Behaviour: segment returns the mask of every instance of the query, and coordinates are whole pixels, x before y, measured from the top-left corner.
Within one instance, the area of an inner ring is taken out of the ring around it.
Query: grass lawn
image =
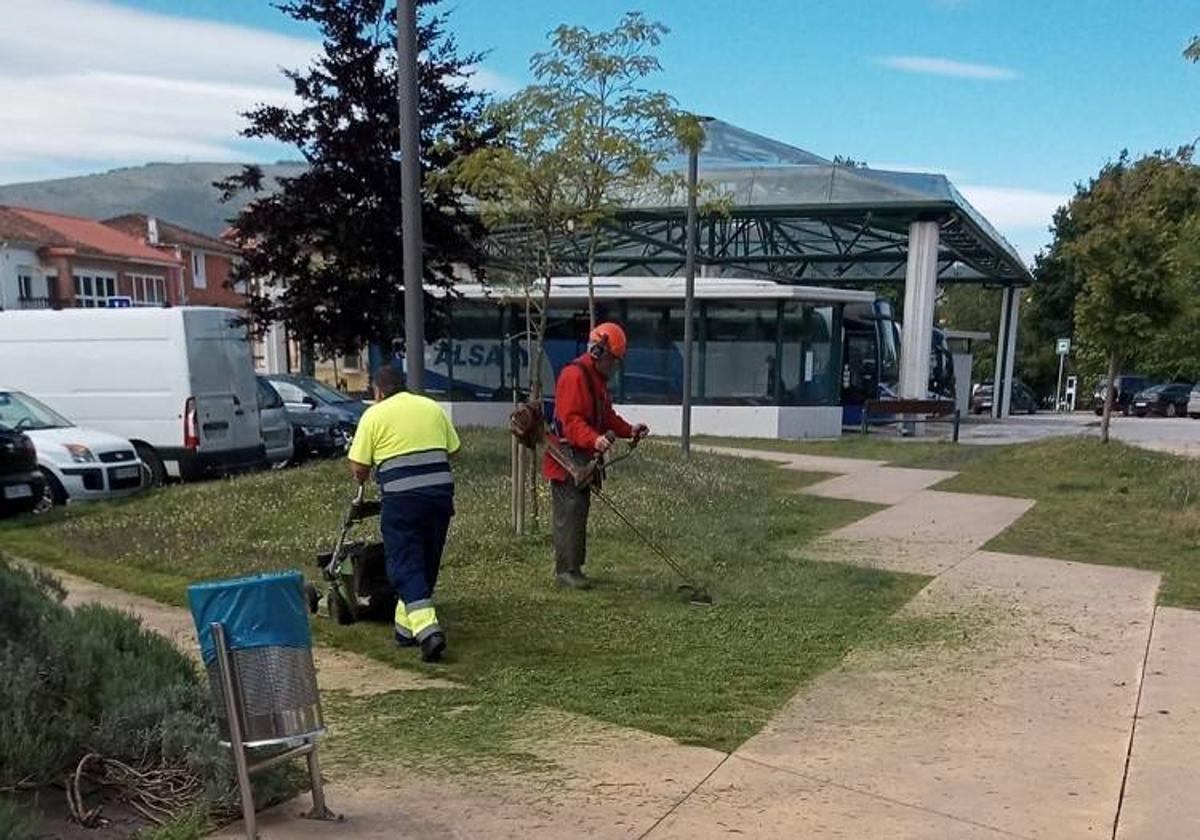
[[[853,646],[874,643],[880,624],[922,586],[923,578],[791,559],[787,552],[816,535],[874,511],[873,506],[803,497],[791,491],[819,477],[783,472],[765,463],[703,455],[684,463],[668,448],[649,447],[613,471],[608,490],[708,585],[717,603],[708,609],[680,603],[671,574],[608,511],[596,505],[588,572],[600,584],[591,592],[560,591],[553,586],[548,537],[513,538],[508,532],[508,435],[467,430],[457,472],[459,514],[453,526],[438,592],[439,611],[450,639],[450,659],[435,671],[463,684],[463,690],[424,693],[419,699],[332,699],[330,708],[348,716],[369,711],[396,739],[411,730],[414,745],[512,758],[520,753],[501,736],[537,706],[551,707],[727,750],[757,731],[800,683],[835,664]],[[71,509],[40,522],[0,526],[0,549],[171,603],[184,604],[187,582],[293,567],[313,572],[312,557],[331,544],[351,489],[343,463],[332,462],[233,480],[172,487],[123,502]],[[422,668],[412,652],[393,649],[387,625],[333,626],[322,618],[317,631],[324,640],[405,667]]]
[[[887,460],[893,465],[959,471],[959,475],[937,486],[942,490],[1033,498],[1037,503],[1033,509],[985,547],[992,550],[1159,571],[1165,575],[1159,599],[1165,605],[1200,608],[1200,464],[1197,460],[1153,452],[1114,441],[1106,445],[1092,438],[1067,437],[1011,446],[980,446],[847,435],[839,441],[797,442],[756,441],[748,445],[785,451]],[[722,445],[738,445],[724,439]]]

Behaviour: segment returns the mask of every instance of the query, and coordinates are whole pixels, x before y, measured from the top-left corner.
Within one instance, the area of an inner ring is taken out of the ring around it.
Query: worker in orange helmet
[[[598,324],[589,334],[586,352],[560,370],[555,391],[554,431],[567,455],[580,467],[606,452],[616,438],[639,440],[650,432],[644,424],[631,425],[614,411],[608,391],[608,384],[626,354],[627,342],[624,330],[614,322]],[[591,494],[588,486],[577,486],[566,469],[547,453],[543,465],[543,474],[551,483],[556,582],[561,586],[586,590],[591,584],[583,571],[586,554],[586,533]]]

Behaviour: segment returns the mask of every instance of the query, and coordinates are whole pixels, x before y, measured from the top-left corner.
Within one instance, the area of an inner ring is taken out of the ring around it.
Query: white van
[[[210,307],[149,308],[0,311],[0,378],[7,386],[27,392],[77,424],[110,433],[131,441],[155,484],[170,476],[184,479],[257,467],[265,461],[251,348],[236,310]]]

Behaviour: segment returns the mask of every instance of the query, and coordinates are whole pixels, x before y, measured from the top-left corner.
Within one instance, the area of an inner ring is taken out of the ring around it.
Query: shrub
[[[0,836],[6,840],[34,840],[38,835],[36,831],[36,817],[28,811],[19,807],[16,803],[0,795]]]
[[[200,679],[193,664],[170,641],[142,627],[138,618],[106,607],[86,604],[71,611],[62,605],[62,587],[44,574],[11,564],[0,555],[0,667],[6,678],[0,681],[0,788],[35,787],[64,778],[89,753],[139,769],[171,769],[193,780],[193,801],[175,803],[208,814],[233,812],[239,807],[231,754],[218,744],[207,684]],[[256,799],[261,805],[296,791],[297,768],[281,767],[256,777]],[[16,836],[2,820],[16,818],[11,802],[0,813],[0,837]]]

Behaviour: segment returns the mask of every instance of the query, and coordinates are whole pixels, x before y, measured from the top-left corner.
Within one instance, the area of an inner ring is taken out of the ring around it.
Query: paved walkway
[[[1029,500],[940,492],[934,487],[951,473],[892,468],[881,462],[746,452],[789,468],[837,475],[806,490],[819,496],[871,501],[891,506],[797,550],[798,555],[929,575],[933,580],[891,621],[940,628],[940,644],[853,650],[840,666],[801,689],[761,732],[730,756],[576,718],[568,736],[550,743],[528,742],[566,771],[552,780],[523,777],[463,779],[437,783],[401,774],[387,780],[355,779],[329,785],[330,801],[351,818],[341,827],[294,820],[303,803],[291,803],[263,816],[263,837],[622,838],[901,838],[1116,838],[1130,840],[1200,837],[1200,798],[1193,795],[1200,746],[1200,664],[1191,653],[1200,646],[1200,613],[1155,608],[1159,577],[1149,572],[987,552],[982,547],[1032,506]],[[154,613],[164,608],[150,602],[134,606]],[[220,836],[238,837],[236,825]]]

